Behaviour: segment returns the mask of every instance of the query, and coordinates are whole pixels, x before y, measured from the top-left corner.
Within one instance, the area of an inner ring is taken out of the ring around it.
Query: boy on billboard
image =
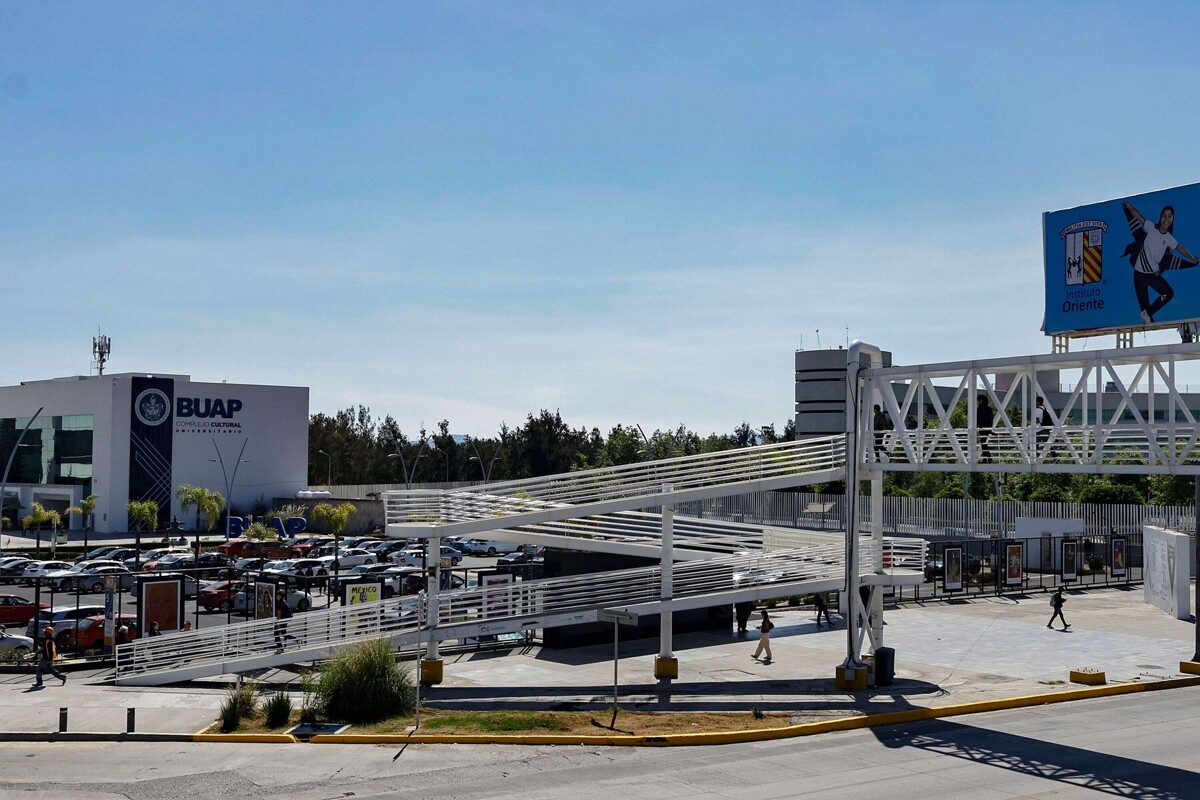
[[[1195,267],[1200,262],[1182,245],[1173,236],[1175,216],[1174,206],[1167,205],[1162,208],[1157,224],[1152,223],[1127,201],[1123,207],[1134,241],[1124,250],[1134,268],[1134,287],[1143,323],[1148,325],[1154,323],[1154,315],[1173,299],[1174,291],[1162,275],[1164,271]],[[1149,302],[1149,288],[1159,295],[1153,302]]]

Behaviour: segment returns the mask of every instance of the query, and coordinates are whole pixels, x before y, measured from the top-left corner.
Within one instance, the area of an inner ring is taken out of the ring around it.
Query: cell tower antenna
[[[98,333],[98,337],[93,337],[93,353],[94,359],[91,366],[96,370],[98,375],[103,375],[105,365],[110,355],[111,349],[111,338]]]

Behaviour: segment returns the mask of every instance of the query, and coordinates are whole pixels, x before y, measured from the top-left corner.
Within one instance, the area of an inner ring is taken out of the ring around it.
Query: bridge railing
[[[562,474],[539,478],[490,484],[457,490],[432,493],[426,490],[388,492],[385,498],[388,525],[435,525],[515,516],[621,500],[670,501],[668,494],[745,484],[841,468],[845,460],[844,436],[817,438]],[[656,505],[646,501],[645,507]]]

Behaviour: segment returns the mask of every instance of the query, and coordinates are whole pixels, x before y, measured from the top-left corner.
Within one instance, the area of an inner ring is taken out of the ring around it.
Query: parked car
[[[308,611],[312,606],[312,598],[310,594],[296,589],[287,589],[286,601],[291,609],[295,612],[301,612]],[[251,608],[254,601],[250,600],[250,593],[246,588],[234,594],[233,611],[240,613],[247,614],[248,602]]]
[[[32,638],[0,631],[0,660],[21,659],[32,652],[34,643]]]
[[[86,561],[107,557],[112,552],[122,549],[120,545],[109,545],[99,547],[78,556],[74,560],[75,563],[80,563]]]
[[[544,558],[539,554],[529,551],[523,551],[506,554],[498,558],[496,564],[497,571],[515,574],[521,574],[531,565],[544,563]]]
[[[101,614],[88,617],[79,621],[78,627],[68,631],[64,648],[83,650],[92,649],[103,646],[104,640],[105,616]],[[128,628],[130,641],[139,637],[138,621],[135,615],[116,615],[114,619],[114,631],[124,625]]]
[[[233,609],[233,596],[247,588],[247,582],[243,580],[229,580],[203,587],[198,594],[198,603],[208,612],[216,611],[227,612]]]
[[[0,582],[8,584],[18,583],[23,573],[25,568],[28,564],[33,563],[32,559],[22,557],[10,560],[0,567]]]
[[[469,544],[467,552],[471,555],[482,556],[495,556],[499,554],[509,553],[517,551],[521,549],[521,544],[491,539],[472,539]]]
[[[190,568],[194,563],[195,557],[189,552],[174,551],[166,554],[152,561],[144,561],[142,567],[143,571],[154,572]]]
[[[393,563],[406,566],[436,566],[436,564],[425,564],[424,558],[425,548],[421,546],[415,546],[391,555]],[[441,557],[450,560],[451,566],[456,566],[461,562],[463,555],[460,551],[444,545],[440,547]]]
[[[311,536],[296,540],[291,546],[294,551],[302,557],[311,555],[312,551],[328,545],[332,545],[335,541],[333,537],[321,536]]]
[[[88,568],[75,573],[60,577],[58,581],[58,590],[63,591],[69,591],[74,589],[94,593],[103,592],[107,587],[107,577],[112,576],[115,582],[115,588],[121,591],[128,591],[133,587],[135,575],[123,566],[109,565],[101,565]]]
[[[0,598],[0,625],[22,625],[28,623],[35,614],[35,606],[32,600],[15,595],[3,594]],[[46,609],[51,607],[47,604],[41,604],[39,608]]]
[[[53,635],[57,644],[63,644],[68,633],[75,628],[78,621],[90,616],[104,613],[105,609],[103,605],[86,604],[88,605],[77,605],[58,606],[40,612],[36,619],[31,619],[27,625],[25,631],[26,636],[33,638],[36,630],[49,626],[53,628]]]
[[[27,564],[21,575],[21,580],[24,584],[32,586],[36,582],[54,572],[67,570],[71,568],[72,564],[64,561],[32,561]]]
[[[205,552],[196,557],[192,567],[197,571],[194,574],[203,579],[214,575],[219,571],[233,565],[234,561],[227,555],[217,552]]]
[[[143,553],[138,557],[136,552],[124,560],[125,566],[131,570],[135,570],[135,565],[140,565],[140,569],[145,569],[146,565],[156,561],[169,554],[179,554],[186,555],[191,553],[190,548],[176,546],[157,548]]]
[[[297,559],[275,563],[270,570],[264,569],[264,574],[269,573],[280,576],[284,580],[306,590],[315,585],[322,585],[328,576],[328,566],[319,559],[311,558],[299,558]]]
[[[368,551],[356,548],[346,548],[333,555],[321,556],[319,560],[323,562],[329,571],[342,570],[348,570],[353,567],[363,564],[369,564],[378,562],[376,556]]]

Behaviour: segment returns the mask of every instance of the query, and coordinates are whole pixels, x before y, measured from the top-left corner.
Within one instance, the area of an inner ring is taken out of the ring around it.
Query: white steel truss
[[[1079,353],[1059,353],[1021,357],[863,370],[864,385],[857,420],[859,427],[859,459],[867,468],[897,471],[952,471],[1110,473],[1200,475],[1200,425],[1176,384],[1177,364],[1200,359],[1200,344],[1183,344]],[[1037,397],[1046,395],[1045,382],[1054,382],[1049,392],[1058,397],[1061,372],[1078,373],[1061,406],[1045,405],[1051,422],[1041,428],[1033,423]],[[895,424],[895,430],[873,432],[869,409],[878,402]],[[985,396],[995,415],[990,429],[977,425],[976,397]],[[966,399],[966,424],[954,425],[951,418],[957,404]],[[902,423],[911,419],[925,421],[911,430]],[[926,419],[924,409],[933,407],[934,415]]]

